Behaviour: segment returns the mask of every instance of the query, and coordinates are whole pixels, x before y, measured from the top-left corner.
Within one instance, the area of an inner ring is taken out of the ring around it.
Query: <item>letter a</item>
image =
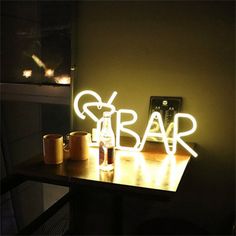
[[[162,138],[165,146],[166,152],[168,153],[170,152],[167,138],[165,130],[162,119],[161,114],[158,112],[154,112],[152,113],[145,131],[140,147],[137,149],[140,151],[142,150],[146,141],[147,137],[157,137]],[[150,132],[152,124],[153,124],[154,119],[157,119],[159,124],[160,130],[162,132]]]

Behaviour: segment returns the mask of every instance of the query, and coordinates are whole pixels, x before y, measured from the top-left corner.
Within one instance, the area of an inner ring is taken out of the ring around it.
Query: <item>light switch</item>
[[[161,114],[164,126],[168,139],[170,143],[172,139],[173,129],[173,122],[175,114],[180,112],[182,104],[182,97],[178,97],[158,96],[151,96],[150,98],[149,113],[149,117],[154,111],[158,111]],[[151,128],[151,132],[159,132],[159,125],[157,120],[154,120],[154,121]],[[155,141],[159,142],[163,141],[159,138],[152,138],[147,140],[151,141]]]

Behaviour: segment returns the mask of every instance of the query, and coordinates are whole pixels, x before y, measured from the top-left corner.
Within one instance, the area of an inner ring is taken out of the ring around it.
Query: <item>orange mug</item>
[[[87,160],[89,155],[89,150],[90,134],[84,131],[74,131],[76,132],[71,132],[69,135],[69,144],[64,147],[64,150],[69,153],[69,159],[74,160]]]
[[[43,153],[44,163],[47,164],[59,164],[63,162],[63,136],[59,134],[48,134],[43,136]]]

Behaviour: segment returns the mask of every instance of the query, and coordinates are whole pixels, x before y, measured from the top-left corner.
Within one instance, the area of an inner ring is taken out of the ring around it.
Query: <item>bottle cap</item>
[[[107,111],[105,112],[103,112],[103,117],[110,117],[111,115],[111,113]]]

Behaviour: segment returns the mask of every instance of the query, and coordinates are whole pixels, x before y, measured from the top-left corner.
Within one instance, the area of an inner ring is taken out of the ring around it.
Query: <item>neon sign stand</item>
[[[121,150],[136,151],[142,151],[143,148],[148,137],[150,138],[154,137],[161,138],[163,141],[167,154],[172,155],[176,154],[177,144],[178,143],[181,145],[190,153],[195,157],[199,155],[181,138],[192,134],[196,131],[197,127],[197,123],[195,118],[191,115],[186,113],[178,113],[174,116],[173,129],[173,134],[172,149],[168,142],[167,134],[168,130],[166,131],[164,127],[163,121],[160,113],[156,111],[152,113],[149,120],[145,131],[142,140],[138,134],[134,131],[126,127],[133,124],[137,121],[138,117],[137,113],[133,110],[129,109],[122,109],[116,110],[115,106],[112,103],[116,96],[117,92],[113,92],[111,96],[107,102],[103,102],[101,97],[95,92],[91,90],[86,90],[77,94],[74,100],[74,110],[78,117],[84,120],[87,114],[96,124],[97,136],[101,129],[102,118],[95,117],[94,112],[91,112],[89,108],[96,107],[100,110],[104,107],[110,109],[111,115],[116,113],[116,148]],[[134,138],[136,142],[134,146],[132,147],[121,146],[120,141],[120,136],[121,132],[128,134]],[[191,121],[192,125],[191,129],[183,132],[179,132],[179,119],[187,119]],[[86,96],[84,95],[89,95],[94,97],[98,101],[94,102],[89,102],[82,105],[83,111],[79,110],[79,104],[81,97]],[[155,132],[151,131],[151,127],[154,120],[157,120],[160,128],[160,132]],[[122,115],[127,114],[132,115],[132,119],[124,121],[122,121]],[[95,145],[99,145],[96,142]]]

